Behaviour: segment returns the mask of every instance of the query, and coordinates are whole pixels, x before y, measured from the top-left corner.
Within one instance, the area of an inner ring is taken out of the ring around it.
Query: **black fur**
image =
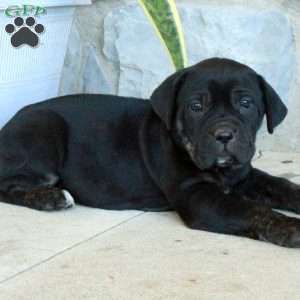
[[[255,136],[266,114],[269,133],[282,122],[287,112],[286,107],[273,89],[263,78],[248,67],[231,60],[213,58],[173,74],[156,89],[149,102],[138,99],[101,95],[74,95],[53,99],[26,107],[17,113],[0,132],[0,197],[1,201],[43,210],[52,210],[66,208],[61,190],[67,189],[79,204],[108,209],[135,209],[157,211],[175,209],[190,228],[250,237],[289,247],[300,247],[300,220],[289,218],[271,209],[276,208],[300,213],[300,187],[284,179],[271,176],[250,166],[255,150]]]

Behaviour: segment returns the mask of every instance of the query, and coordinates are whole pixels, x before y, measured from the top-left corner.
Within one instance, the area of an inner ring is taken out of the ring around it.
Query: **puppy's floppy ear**
[[[265,111],[266,115],[268,132],[272,134],[274,130],[274,128],[278,125],[283,121],[287,114],[287,108],[279,96],[276,92],[270,85],[262,76],[258,75],[261,88],[263,95],[263,99],[265,107]]]
[[[187,73],[186,68],[177,72],[170,76],[161,84],[155,89],[150,98],[151,104],[155,112],[166,125],[167,129],[170,130],[172,125],[173,116],[175,112],[176,106],[176,100],[180,87],[184,81]]]

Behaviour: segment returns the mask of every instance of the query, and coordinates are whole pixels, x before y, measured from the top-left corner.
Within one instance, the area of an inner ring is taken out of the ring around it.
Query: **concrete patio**
[[[115,212],[77,206],[67,211],[52,213],[46,213],[0,203],[0,300],[92,299],[107,300],[163,299],[182,300],[239,300],[244,299],[271,300],[300,299],[300,249],[288,249],[249,239],[191,230],[185,227],[175,213],[145,213],[137,211]],[[284,176],[300,184],[300,154],[290,153],[264,153],[255,160],[255,165],[274,174]]]

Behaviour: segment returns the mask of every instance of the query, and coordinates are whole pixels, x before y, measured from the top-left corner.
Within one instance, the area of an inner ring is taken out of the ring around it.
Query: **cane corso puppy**
[[[300,213],[300,186],[283,179],[269,175],[251,167],[251,160],[255,152],[255,137],[265,114],[269,133],[282,122],[287,113],[287,109],[277,94],[264,78],[247,66],[228,59],[212,58],[177,72],[169,77],[153,92],[150,101],[106,95],[75,95],[62,97],[27,106],[18,112],[0,131],[0,201],[46,211],[57,210],[70,207],[74,204],[73,196],[77,203],[93,207],[108,209],[136,209],[148,211],[176,210],[186,225],[194,229],[243,236],[271,242],[285,247],[300,247],[300,220],[287,217],[271,209],[281,209]]]

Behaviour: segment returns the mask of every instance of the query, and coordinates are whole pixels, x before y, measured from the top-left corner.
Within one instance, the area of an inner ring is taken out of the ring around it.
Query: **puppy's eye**
[[[189,106],[190,110],[195,111],[193,112],[198,112],[202,111],[203,107],[201,103],[202,102],[196,101],[192,101],[194,102],[191,102]]]
[[[249,108],[252,103],[252,101],[251,97],[248,96],[244,96],[240,98],[239,102],[241,107],[245,108]]]

